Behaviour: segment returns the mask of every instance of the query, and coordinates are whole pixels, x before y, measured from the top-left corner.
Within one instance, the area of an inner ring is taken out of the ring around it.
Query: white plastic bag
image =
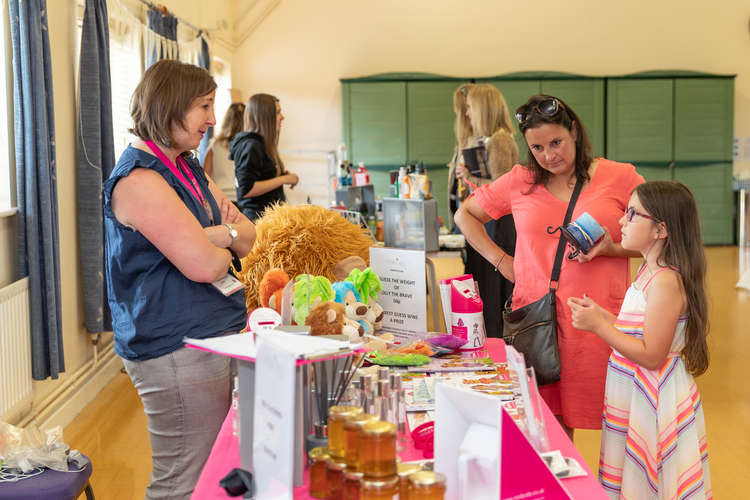
[[[70,464],[79,469],[85,466],[88,461],[76,450],[70,451],[69,446],[63,442],[62,428],[58,426],[46,431],[41,430],[33,425],[26,428],[19,428],[4,422],[0,421],[0,457],[3,469],[16,469],[28,473],[39,467],[65,472],[69,471],[69,459],[74,463]]]

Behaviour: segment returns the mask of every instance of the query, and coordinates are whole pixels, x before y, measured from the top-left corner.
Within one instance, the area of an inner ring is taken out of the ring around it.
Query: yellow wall
[[[746,0],[723,0],[717,3],[694,0],[631,1],[627,2],[580,0],[494,1],[463,2],[440,0],[384,0],[377,2],[330,0],[318,2],[284,0],[235,53],[234,84],[246,95],[263,90],[279,96],[286,116],[280,139],[280,149],[332,149],[341,141],[340,78],[361,76],[384,72],[427,72],[455,76],[486,76],[518,71],[545,70],[594,75],[616,75],[655,69],[679,69],[738,75],[735,84],[735,136],[750,136],[750,35],[748,28],[750,5]],[[317,202],[325,192],[319,174],[326,163],[300,160],[287,156],[287,167],[301,175],[301,182],[291,194],[292,200],[313,189]]]

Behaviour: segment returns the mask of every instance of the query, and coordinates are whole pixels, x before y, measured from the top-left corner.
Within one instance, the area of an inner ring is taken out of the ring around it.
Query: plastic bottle
[[[402,166],[399,171],[398,184],[398,197],[402,199],[408,199],[410,196],[410,188],[407,171],[407,166]]]

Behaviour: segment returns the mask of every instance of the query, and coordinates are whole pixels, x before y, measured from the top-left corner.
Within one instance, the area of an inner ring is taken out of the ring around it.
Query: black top
[[[276,202],[286,201],[282,185],[264,194],[250,198],[244,198],[243,195],[250,191],[257,181],[268,180],[276,177],[278,172],[276,165],[266,150],[262,136],[254,132],[240,132],[229,144],[230,154],[229,158],[234,161],[237,193],[237,204],[244,214],[253,221],[259,217],[266,207]]]

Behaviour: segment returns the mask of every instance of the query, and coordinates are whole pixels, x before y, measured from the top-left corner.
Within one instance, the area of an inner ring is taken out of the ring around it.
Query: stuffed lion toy
[[[348,221],[338,213],[317,205],[303,205],[293,206],[282,204],[267,209],[262,217],[256,221],[256,240],[249,254],[242,259],[242,270],[238,274],[239,279],[246,285],[246,304],[249,312],[259,306],[258,290],[260,282],[265,272],[273,268],[283,269],[291,278],[303,274],[323,276],[335,282],[334,269],[338,263],[348,257],[357,256],[369,264],[369,248],[374,243],[367,230]]]

